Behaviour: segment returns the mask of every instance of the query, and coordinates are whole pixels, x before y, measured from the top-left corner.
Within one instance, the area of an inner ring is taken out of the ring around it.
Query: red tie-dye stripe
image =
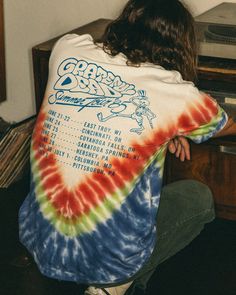
[[[213,116],[217,115],[218,109],[218,105],[210,96],[206,95],[204,95],[204,99],[203,100],[206,107],[206,109],[210,111],[212,115]]]
[[[206,95],[205,94],[202,101],[189,106],[188,113],[182,114],[178,120],[178,124],[179,130],[184,133],[184,132],[189,131],[196,129],[200,126],[209,123],[212,118],[216,115],[217,115],[218,109],[217,105],[212,98]]]
[[[134,150],[127,159],[112,158],[110,162],[115,173],[114,175],[91,173],[86,179],[84,183],[78,185],[73,189],[69,190],[63,187],[63,177],[60,173],[56,161],[56,157],[49,153],[48,159],[46,158],[38,152],[38,146],[45,116],[42,115],[35,130],[35,134],[33,140],[33,147],[40,171],[42,185],[48,199],[52,204],[58,214],[66,218],[70,218],[74,220],[84,214],[88,214],[91,209],[99,204],[107,195],[115,192],[117,188],[121,189],[125,187],[125,183],[130,181],[142,171],[150,157],[155,153],[158,147],[169,139],[173,131],[162,131],[156,132],[147,140],[142,144],[136,143],[134,142],[131,146]],[[139,159],[133,159],[133,154],[139,155]],[[58,184],[61,189],[54,191],[53,190]],[[109,172],[106,168],[104,171]],[[53,194],[49,192],[53,191]]]

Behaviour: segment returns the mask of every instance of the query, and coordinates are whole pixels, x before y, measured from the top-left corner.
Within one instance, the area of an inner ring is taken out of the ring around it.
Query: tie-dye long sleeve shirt
[[[31,164],[32,178],[30,192],[20,210],[19,218],[20,228],[20,239],[32,254],[41,272],[47,276],[59,279],[94,284],[118,283],[126,280],[137,272],[149,258],[156,242],[156,224],[167,144],[170,139],[178,135],[183,135],[198,143],[206,140],[223,127],[227,120],[226,114],[213,99],[197,90],[192,83],[183,81],[180,74],[175,71],[168,71],[159,66],[146,63],[138,67],[127,66],[126,59],[122,54],[112,57],[105,53],[99,46],[94,44],[90,35],[72,35],[65,36],[58,41],[53,50],[50,58],[48,83],[44,99],[32,137],[31,152]]]

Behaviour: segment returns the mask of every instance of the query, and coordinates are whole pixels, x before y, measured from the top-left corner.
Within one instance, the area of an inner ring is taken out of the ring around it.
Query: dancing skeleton
[[[136,107],[135,111],[131,114],[123,114],[119,111],[111,110],[112,114],[107,116],[108,117],[103,117],[103,115],[101,112],[97,114],[99,121],[104,122],[109,120],[115,117],[121,117],[130,118],[136,121],[139,127],[135,128],[131,128],[130,131],[139,134],[141,134],[144,129],[143,122],[144,116],[147,118],[150,126],[153,130],[153,125],[152,121],[156,116],[148,107],[150,103],[149,103],[148,99],[145,94],[146,94],[144,90],[139,90],[138,93],[140,95],[131,98],[127,101],[123,102],[123,104],[126,103],[131,103],[136,106]]]

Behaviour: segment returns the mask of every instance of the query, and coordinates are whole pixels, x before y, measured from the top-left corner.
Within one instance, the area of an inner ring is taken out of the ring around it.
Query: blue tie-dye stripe
[[[50,224],[48,220],[43,217],[33,191],[27,198],[21,208],[20,213],[20,239],[33,255],[42,273],[50,277],[62,280],[68,280],[83,283],[96,283],[101,284],[122,282],[136,273],[150,256],[156,240],[155,230],[156,216],[159,201],[159,194],[161,187],[161,176],[159,167],[158,169],[153,163],[142,176],[133,190],[123,203],[118,211],[115,211],[110,219],[103,223],[98,224],[95,231],[72,238],[64,236],[57,232],[54,226]]]
[[[224,127],[228,119],[228,117],[226,113],[223,109],[220,108],[218,113],[219,119],[219,120],[216,125],[210,126],[207,133],[206,134],[198,135],[190,135],[186,136],[196,143],[201,143],[206,141],[211,138]],[[220,112],[220,116],[219,114]]]

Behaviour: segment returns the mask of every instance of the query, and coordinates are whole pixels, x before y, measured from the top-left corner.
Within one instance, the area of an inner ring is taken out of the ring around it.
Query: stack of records
[[[31,137],[35,121],[35,116],[19,123],[11,125],[6,123],[3,121],[0,122],[1,126],[0,131],[0,188],[6,188],[20,178],[24,171],[24,169],[29,160],[29,154]]]

